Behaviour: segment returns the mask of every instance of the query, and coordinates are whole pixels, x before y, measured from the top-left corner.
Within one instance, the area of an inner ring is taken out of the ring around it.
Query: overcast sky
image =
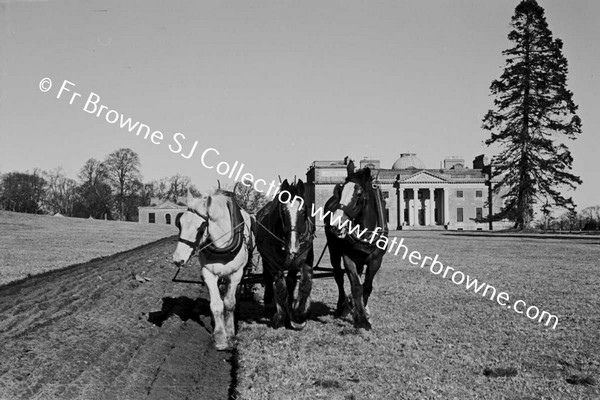
[[[482,142],[490,135],[481,129],[482,118],[492,104],[488,85],[501,74],[504,63],[501,51],[511,46],[507,36],[516,1],[447,0],[411,1],[147,1],[0,1],[0,173],[62,167],[72,179],[88,158],[102,159],[118,148],[129,147],[140,155],[144,182],[178,173],[190,176],[199,189],[214,187],[217,179],[232,183],[201,164],[200,155],[208,147],[220,151],[219,156],[212,152],[209,162],[245,163],[245,170],[264,180],[303,177],[313,160],[372,157],[380,159],[383,167],[389,168],[402,152],[416,152],[429,168],[437,168],[444,156],[463,155],[469,165],[477,154],[494,155]],[[600,79],[600,0],[539,0],[554,36],[564,40],[564,54],[569,62],[569,85],[583,122],[583,135],[569,145],[575,158],[573,172],[585,181],[573,195],[580,208],[600,203],[600,134]],[[122,115],[162,133],[162,141],[157,133],[154,143],[106,121],[107,110],[113,110],[108,119]],[[98,117],[83,110],[91,91],[99,96],[98,106],[107,106]],[[172,136],[180,131],[186,137],[179,155],[169,149],[179,150]],[[53,80],[49,92],[42,92],[38,85],[45,76]],[[65,79],[75,84],[56,98]],[[198,140],[197,148],[190,159],[183,158]]]

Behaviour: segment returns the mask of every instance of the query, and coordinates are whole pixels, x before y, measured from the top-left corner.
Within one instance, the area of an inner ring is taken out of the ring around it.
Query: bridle
[[[178,241],[192,248],[192,251],[195,252],[200,245],[200,243],[208,225],[207,219],[199,213],[199,212],[192,208],[188,208],[187,211],[193,213],[197,215],[203,219],[203,221],[197,230],[195,241],[193,242],[189,240],[181,238],[181,224],[180,222],[181,214],[176,217],[175,225],[179,229],[180,233],[179,236]]]
[[[178,241],[186,245],[193,250],[189,258],[190,260],[197,252],[202,253],[210,260],[222,262],[229,262],[240,250],[245,242],[247,244],[247,239],[243,232],[243,228],[240,228],[246,223],[241,216],[237,219],[240,221],[237,225],[233,226],[231,230],[226,232],[218,238],[211,240],[202,240],[203,237],[208,237],[207,232],[209,217],[203,215],[193,208],[189,208],[186,210],[193,213],[204,219],[197,231],[195,242],[179,237]],[[233,235],[230,245],[223,248],[216,247],[214,243],[221,238],[229,234]],[[180,236],[181,234],[180,216],[176,220],[176,224],[180,230]],[[204,246],[200,247],[201,243]]]
[[[353,180],[348,180],[342,185],[336,189],[336,195],[341,201],[341,193],[345,185],[349,183],[353,183],[357,185],[361,188],[362,192],[359,197],[356,201],[353,207],[347,204],[340,204],[338,201],[338,204],[334,211],[340,210],[346,214],[350,220],[355,220],[359,215],[362,210],[363,203],[365,202],[366,195],[366,191],[360,183]]]
[[[296,260],[310,249],[309,245],[314,237],[314,225],[310,218],[305,219],[306,226],[304,232],[302,232],[296,228],[292,229],[285,226],[284,221],[285,221],[280,201],[277,207],[277,215],[282,226],[282,232],[286,237],[288,233],[297,232],[300,250],[293,259]],[[287,244],[286,240],[273,232],[271,229],[263,224],[257,219],[257,224],[276,241],[282,244],[281,250],[285,251]],[[306,215],[306,210],[304,210]]]
[[[297,224],[293,229],[290,225],[289,227],[284,223],[285,217],[283,210],[282,204],[279,204],[278,207],[279,216],[282,223],[282,232],[286,237],[293,232],[297,233],[301,246],[310,235],[311,233],[311,225],[312,221],[308,218],[305,218],[305,223],[306,227],[305,227],[304,231],[300,231],[297,227]],[[307,214],[305,207],[302,211],[306,217]],[[285,239],[281,241],[285,243]]]

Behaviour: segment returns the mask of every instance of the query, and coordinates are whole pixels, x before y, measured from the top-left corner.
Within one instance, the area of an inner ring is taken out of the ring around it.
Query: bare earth
[[[176,239],[172,237],[136,249],[57,271],[53,271],[0,287],[0,333],[2,340],[0,351],[0,399],[220,399],[227,398],[230,390],[233,353],[217,352],[211,342],[211,323],[207,293],[198,285],[171,282],[175,269],[168,261],[175,247]],[[186,278],[197,279],[197,268],[186,271]],[[150,278],[140,283],[136,276]]]

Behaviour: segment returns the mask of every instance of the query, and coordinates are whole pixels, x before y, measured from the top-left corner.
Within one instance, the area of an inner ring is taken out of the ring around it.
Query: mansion
[[[447,157],[438,169],[427,169],[422,161],[413,153],[403,153],[393,164],[390,169],[382,168],[379,160],[367,158],[361,160],[357,168],[371,167],[373,179],[379,183],[385,202],[385,211],[389,229],[438,229],[461,230],[489,230],[489,222],[475,222],[488,216],[489,210],[487,203],[489,193],[486,174],[487,160],[483,155],[476,157],[470,169],[462,157],[455,156]],[[332,195],[336,185],[344,182],[347,173],[344,161],[314,161],[307,171],[307,203],[314,204],[315,208],[324,207],[325,203]],[[497,214],[502,204],[501,194],[492,196],[492,212]],[[508,221],[494,221],[493,229],[504,229],[513,225]]]

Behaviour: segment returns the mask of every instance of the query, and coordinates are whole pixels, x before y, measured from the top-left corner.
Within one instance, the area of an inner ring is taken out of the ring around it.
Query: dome
[[[394,163],[391,168],[397,170],[400,169],[426,169],[425,165],[416,155],[416,153],[402,153],[398,159]]]

